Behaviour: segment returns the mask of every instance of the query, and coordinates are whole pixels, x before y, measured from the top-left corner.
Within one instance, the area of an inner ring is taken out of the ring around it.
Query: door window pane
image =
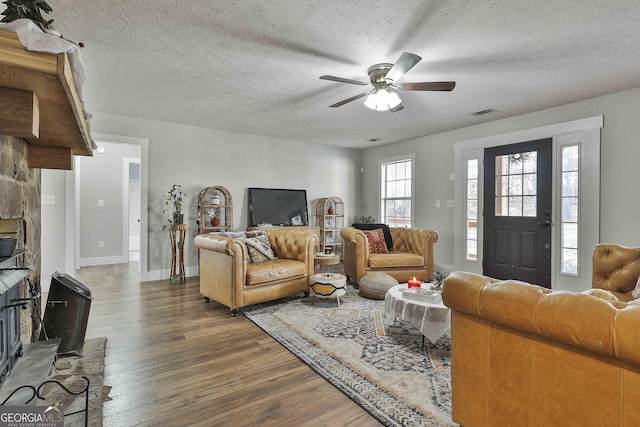
[[[537,151],[527,152],[497,156],[496,159],[495,184],[496,205],[495,216],[521,217],[537,217]]]

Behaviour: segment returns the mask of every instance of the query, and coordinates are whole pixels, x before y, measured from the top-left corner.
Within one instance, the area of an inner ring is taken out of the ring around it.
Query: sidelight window
[[[470,261],[478,261],[478,209],[479,175],[479,159],[467,159],[466,188],[466,236],[466,259]]]
[[[562,175],[561,194],[561,234],[560,238],[561,242],[561,274],[577,275],[579,271],[578,253],[579,243],[579,185],[580,145],[564,145],[561,150]]]

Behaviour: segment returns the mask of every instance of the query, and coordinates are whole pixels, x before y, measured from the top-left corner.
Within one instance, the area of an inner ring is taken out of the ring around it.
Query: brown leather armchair
[[[221,236],[216,234],[204,234],[196,236],[194,243],[200,250],[199,264],[200,268],[200,291],[206,301],[212,299],[230,308],[233,316],[237,314],[241,307],[281,298],[301,292],[308,293],[309,276],[313,274],[314,262],[314,250],[319,240],[313,233],[302,231],[289,231],[285,229],[275,229],[267,232],[270,244],[277,259],[250,264],[246,246],[241,239]]]
[[[640,273],[640,248],[631,248],[613,244],[600,244],[595,247],[593,255],[592,287],[606,290],[612,292],[621,301],[632,301],[634,298],[631,294],[634,289]]]
[[[400,282],[406,282],[410,276],[414,276],[424,281],[431,281],[433,277],[433,246],[438,240],[438,233],[434,230],[412,228],[390,228],[393,246],[388,253],[370,253],[366,235],[363,231],[355,228],[351,227],[341,229],[341,236],[343,240],[344,273],[353,281],[358,283],[363,276],[372,272],[382,272],[390,275]]]
[[[452,419],[464,427],[507,425],[522,426],[640,426],[640,301],[630,301],[630,295],[640,274],[640,248],[627,248],[616,245],[597,245],[593,255],[593,288],[609,290],[622,301],[610,301],[607,293],[586,294],[551,290],[515,280],[500,281],[486,276],[464,272],[452,272],[445,281],[442,293],[443,301],[452,311]]]

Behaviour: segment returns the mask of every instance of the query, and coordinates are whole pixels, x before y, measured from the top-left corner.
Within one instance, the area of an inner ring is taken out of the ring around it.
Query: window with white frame
[[[561,245],[561,273],[569,275],[578,275],[579,269],[579,185],[580,159],[580,146],[576,144],[562,146],[561,153],[562,176],[561,189],[561,210],[562,208],[560,237]]]
[[[467,159],[466,182],[466,202],[467,206],[466,211],[466,229],[465,233],[466,237],[466,259],[470,261],[478,261],[478,216],[479,168],[479,159]]]
[[[413,157],[389,161],[383,161],[381,164],[381,222],[393,227],[412,227],[412,206],[413,184]]]

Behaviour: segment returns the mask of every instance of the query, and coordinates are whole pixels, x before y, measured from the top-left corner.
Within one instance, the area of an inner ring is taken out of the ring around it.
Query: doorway
[[[78,253],[75,267],[129,263],[130,227],[129,211],[132,205],[137,212],[135,216],[135,229],[139,229],[138,236],[133,238],[140,251],[136,253],[138,260],[132,259],[131,267],[135,269],[140,281],[147,282],[147,222],[148,185],[147,183],[148,139],[101,134],[93,134],[96,144],[106,147],[102,154],[97,154],[92,158],[82,159],[78,168],[74,168],[74,183],[78,188],[69,192],[76,195],[71,200],[70,210],[77,206],[77,212],[74,235],[79,239],[75,247]],[[135,191],[131,191],[129,175],[135,177]],[[132,163],[138,164],[130,172]],[[136,197],[135,203],[131,198]]]
[[[553,192],[551,226],[551,288],[579,292],[591,287],[591,256],[595,245],[600,242],[600,131],[604,124],[603,115],[463,141],[454,144],[455,164],[454,265],[448,266],[452,271],[459,270],[482,274],[484,254],[484,219],[485,206],[484,169],[481,165],[487,148],[517,144],[523,141],[551,140],[553,162],[550,177]],[[578,207],[575,211],[579,213],[578,226],[567,221],[577,219],[563,217],[564,207],[573,198],[565,197],[565,152],[577,152],[577,171],[571,171],[578,179],[579,196],[573,205]],[[571,257],[563,257],[570,252]]]
[[[483,274],[500,279],[516,279],[551,288],[551,260],[552,178],[552,139],[540,140],[489,148],[484,151],[484,243]]]

